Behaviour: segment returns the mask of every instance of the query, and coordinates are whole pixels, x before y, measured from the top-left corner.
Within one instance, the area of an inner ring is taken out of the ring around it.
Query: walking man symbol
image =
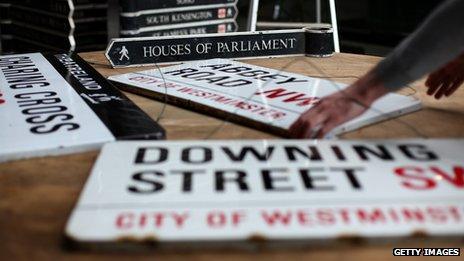
[[[130,60],[130,57],[128,56],[129,52],[125,46],[122,46],[122,48],[120,52],[118,53],[122,55],[121,56],[119,59],[121,62],[123,59],[124,58],[128,60]]]

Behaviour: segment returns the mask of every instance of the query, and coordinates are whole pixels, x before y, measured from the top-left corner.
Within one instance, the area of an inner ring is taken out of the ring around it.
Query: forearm
[[[409,83],[418,79],[424,75],[439,68],[456,57],[464,51],[464,0],[452,0],[446,2],[433,12],[421,26],[411,35],[405,40],[386,58],[375,67],[373,71],[377,81],[383,83],[384,87],[390,90],[395,90]]]
[[[376,100],[386,94],[391,90],[386,88],[383,83],[377,76],[374,72],[374,70],[372,70],[366,74],[358,80],[349,86],[345,91],[348,96],[360,102],[365,106],[369,106]]]

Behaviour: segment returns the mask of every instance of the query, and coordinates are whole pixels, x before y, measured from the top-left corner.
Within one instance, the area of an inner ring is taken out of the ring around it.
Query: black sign
[[[158,36],[164,36],[187,35],[207,34],[214,33],[221,33],[236,32],[238,28],[237,22],[233,21],[228,22],[224,21],[220,23],[216,23],[208,22],[208,24],[204,24],[193,26],[172,28],[146,32],[134,35],[128,34],[124,34],[124,31],[120,33],[125,37],[135,37]]]
[[[167,25],[172,25],[184,23],[189,23],[203,21],[221,20],[230,19],[236,19],[238,11],[235,5],[229,6],[211,7],[192,10],[183,10],[179,9],[175,11],[162,12],[160,13],[146,14],[134,16],[126,16],[122,13],[120,19],[122,28],[122,32],[129,30],[141,30],[156,26]]]
[[[76,54],[64,54],[45,55],[45,57],[74,89],[113,134],[116,139],[121,140],[148,139],[152,140],[157,139],[163,139],[165,136],[165,130],[160,126],[130,100],[121,92],[111,84],[100,74],[92,67]]]
[[[1,20],[4,20],[9,18],[10,16],[10,4],[6,3],[0,3],[0,14]]]
[[[71,16],[75,19],[87,17],[97,17],[106,16],[107,6],[107,0],[95,0],[91,1],[87,0],[62,1],[50,0],[43,0],[39,1],[35,0],[19,0],[11,1],[13,5],[12,8],[18,9],[19,8],[26,10],[37,11],[44,13],[48,13],[57,16]]]
[[[135,12],[143,10],[153,10],[167,8],[173,8],[193,6],[203,5],[220,4],[224,4],[237,3],[238,0],[120,0],[120,4],[122,9],[122,14],[130,12]]]
[[[48,30],[52,30],[60,32],[65,32],[69,34],[74,31],[74,35],[81,33],[98,32],[102,32],[106,33],[107,29],[107,21],[106,17],[87,17],[84,19],[77,19],[71,20],[66,16],[60,16],[53,13],[44,12],[35,9],[31,10],[18,7],[14,7],[13,12],[11,12],[11,20],[16,24],[25,24],[34,25],[35,28],[42,28]]]
[[[191,36],[128,38],[113,39],[107,48],[106,55],[113,67],[121,67],[147,65],[161,63],[176,63],[185,61],[202,60],[218,58],[232,58],[265,57],[297,55],[305,55],[324,56],[331,55],[334,51],[334,46],[331,29],[326,29],[315,28],[311,29],[305,28],[306,29],[288,30],[281,30],[261,32],[250,32],[223,34],[211,34]],[[325,37],[320,37],[320,35],[325,35]]]

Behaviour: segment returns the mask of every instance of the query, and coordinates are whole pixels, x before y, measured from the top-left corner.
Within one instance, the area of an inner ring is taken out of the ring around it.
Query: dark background
[[[336,6],[341,48],[342,52],[377,55],[382,56],[386,54],[406,36],[414,30],[420,23],[442,0],[336,0]],[[259,21],[315,23],[315,1],[309,0],[260,0]],[[8,3],[19,4],[23,1],[28,2],[28,0],[0,0],[0,31],[2,46],[1,50],[3,54],[8,53],[36,51],[47,51],[47,46],[51,48],[52,44],[44,39],[40,45],[29,45],[23,41],[12,40],[11,36],[17,28],[12,28],[8,11],[13,13],[14,9],[9,10],[4,6]],[[108,0],[107,32],[105,36],[99,32],[99,42],[93,46],[89,44],[84,46],[77,44],[77,51],[85,51],[102,50],[107,42],[102,42],[101,38],[117,37],[119,19],[118,14],[117,0]],[[239,0],[238,6],[240,13],[238,20],[241,32],[245,28],[248,11],[248,0]],[[322,0],[322,22],[329,23],[330,19],[328,1]],[[92,35],[97,33],[87,29],[81,35]],[[55,48],[63,49],[65,47],[53,46]],[[93,36],[84,39],[97,39]],[[100,4],[102,0],[94,0]],[[89,2],[93,0],[83,0]],[[55,0],[59,2],[64,0]]]
[[[445,1],[441,0],[336,0],[336,7],[341,50],[343,52],[379,55],[383,56],[401,41],[405,37],[414,30],[437,5]],[[309,0],[261,0],[259,19],[269,21],[273,18],[273,13],[276,5],[281,4],[281,11],[277,21],[310,22],[315,22],[315,1]],[[322,22],[330,23],[330,18],[328,1],[322,0]]]

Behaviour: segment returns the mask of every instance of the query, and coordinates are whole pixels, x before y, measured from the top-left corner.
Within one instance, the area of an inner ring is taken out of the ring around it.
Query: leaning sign
[[[109,79],[119,85],[122,89],[173,103],[177,105],[212,115],[228,121],[232,121],[284,136],[288,135],[289,126],[298,119],[301,114],[316,104],[322,98],[330,94],[343,89],[346,85],[325,80],[224,59],[213,59],[199,62],[190,62],[180,65],[120,75],[111,76]],[[421,108],[420,101],[414,98],[392,93],[385,96],[376,101],[366,113],[334,129],[330,135],[346,132],[389,118],[412,112]]]
[[[320,57],[330,56],[334,53],[333,32],[330,27],[310,27],[302,29],[266,31],[195,35],[189,35],[158,37],[120,38],[111,40],[105,54],[110,63],[114,67],[144,66],[158,64],[169,64],[187,61],[201,60],[219,58],[229,58],[233,59],[284,56],[299,56],[304,55]]]
[[[417,235],[436,237],[462,236],[464,232],[464,140],[431,140],[411,139],[407,140],[336,141],[291,140],[142,142],[118,142],[105,145],[96,163],[67,225],[66,235],[80,246],[96,246],[100,243],[134,244],[167,247],[247,246],[269,242],[276,243],[310,244],[314,242],[350,238],[405,238]]]
[[[51,54],[30,53],[0,56],[0,117],[2,126],[0,130],[0,162],[38,156],[65,154],[97,149],[104,143],[116,140],[139,139],[162,139],[166,135],[161,127],[87,63],[77,55],[65,53]]]

